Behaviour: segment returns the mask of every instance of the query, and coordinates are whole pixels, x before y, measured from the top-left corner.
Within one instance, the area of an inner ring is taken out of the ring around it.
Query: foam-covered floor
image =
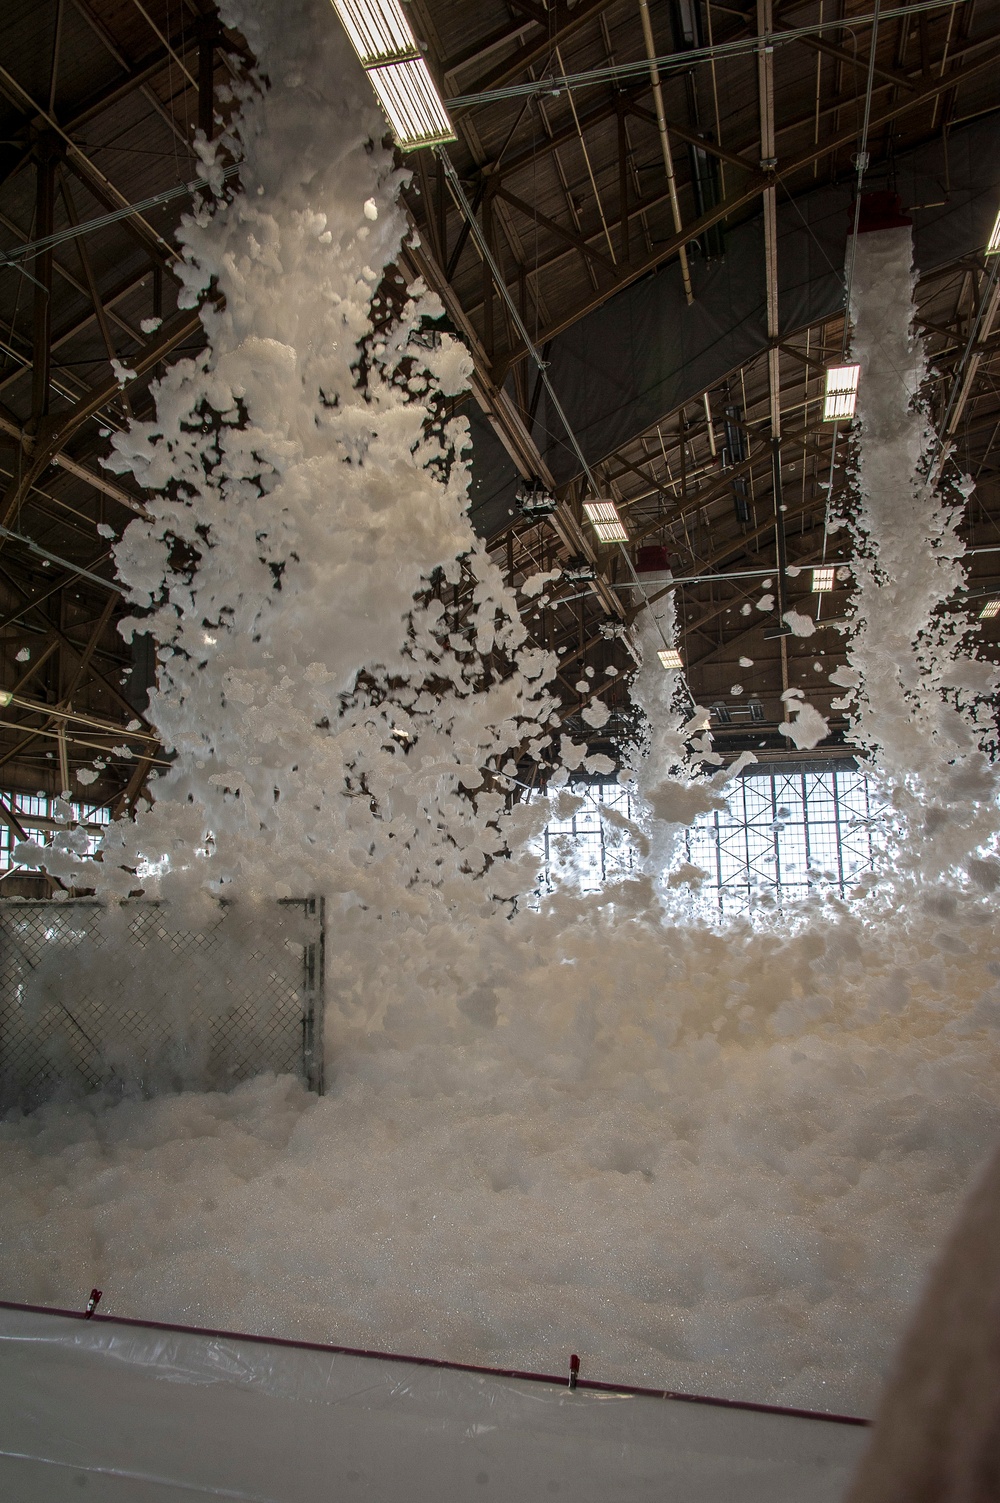
[[[761,936],[653,935],[629,923],[568,927],[563,965],[534,966],[545,925],[531,916],[477,956],[492,985],[463,1010],[461,992],[432,1000],[447,971],[471,963],[470,948],[443,936],[438,973],[425,966],[386,1005],[394,964],[388,955],[372,977],[374,992],[330,1017],[330,1095],[317,1101],[289,1079],[256,1081],[228,1095],[193,1095],[111,1106],[53,1107],[0,1128],[0,1179],[5,1203],[0,1282],[4,1297],[78,1307],[96,1284],[112,1312],[554,1371],[576,1350],[591,1376],[854,1412],[868,1412],[920,1279],[977,1167],[1000,1133],[995,940],[980,926],[980,954],[959,950],[975,933],[935,920],[924,943],[842,921],[782,943]]]

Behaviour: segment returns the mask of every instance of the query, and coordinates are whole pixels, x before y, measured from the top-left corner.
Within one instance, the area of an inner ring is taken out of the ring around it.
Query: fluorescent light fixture
[[[817,593],[829,592],[833,590],[835,581],[835,566],[821,566],[812,568],[812,592]]]
[[[658,650],[657,655],[661,664],[665,669],[672,670],[677,670],[683,667],[682,659],[679,651],[675,648],[664,649]]]
[[[628,535],[613,501],[596,501],[594,502],[585,502],[583,508],[587,518],[593,526],[599,540],[606,543],[624,543],[628,541]]]
[[[404,151],[441,144],[456,138],[451,124],[423,58],[416,58],[395,64],[382,66],[369,71],[368,76],[387,116],[398,143]]]
[[[826,385],[824,397],[823,421],[835,421],[853,418],[855,411],[860,370],[859,363],[826,368]]]
[[[333,0],[334,7],[363,65],[367,68],[378,64],[398,61],[404,57],[414,57],[419,55],[411,29],[398,0]]]
[[[456,138],[443,103],[420,51],[399,0],[331,0],[381,104],[400,147],[404,151],[437,145]]]
[[[629,536],[621,521],[606,523],[593,523],[595,532],[599,540],[604,543],[625,543],[629,541]]]
[[[587,519],[593,523],[620,521],[615,503],[611,501],[595,501],[593,502],[585,502],[583,508]]]
[[[979,620],[991,619],[1000,615],[1000,597],[996,597],[988,600],[984,603],[979,613]]]
[[[995,255],[1000,254],[1000,212],[998,212],[985,252],[988,255]]]

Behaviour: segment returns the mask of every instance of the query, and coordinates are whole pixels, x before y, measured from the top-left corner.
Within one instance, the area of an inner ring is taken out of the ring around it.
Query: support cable
[[[854,216],[846,266],[844,316],[841,346],[841,362],[845,362],[850,338],[850,313],[860,216],[863,178],[870,162],[867,149],[875,71],[876,53],[880,15],[880,0],[876,0],[872,19],[872,33],[861,136],[858,152],[855,157],[856,177]],[[832,502],[835,467],[840,424],[836,421],[833,426],[829,475],[824,521],[821,561],[825,563],[827,554],[830,508]],[[823,603],[821,596],[817,608],[817,620]],[[887,18],[893,12],[885,12]]]
[[[529,82],[446,98],[444,102],[449,109],[467,108],[530,95],[547,94],[557,97],[563,92],[609,83],[616,84],[631,76],[647,74],[651,61],[660,69],[688,70],[695,64],[757,52],[761,38],[752,36],[729,42],[700,47],[630,63],[615,63],[576,74],[552,75]],[[770,32],[766,39],[768,45],[777,46],[847,27],[853,30],[882,21],[912,17],[920,13],[953,8],[956,3],[969,3],[969,0],[917,0],[914,4],[881,10],[877,4],[871,13]]]
[[[537,370],[595,499],[601,499],[601,491],[548,374],[548,362],[544,359],[530,336],[491,249],[469,203],[456,170],[445,148],[441,146],[435,148],[457,204],[491,274],[496,288],[506,306],[512,322]],[[651,603],[625,545],[618,543],[619,549],[634,583],[651,615],[664,648],[669,650],[672,644],[668,643],[657,616],[651,611]]]
[[[173,200],[212,187],[203,177],[177,185],[149,198],[42,237],[15,247],[0,254],[0,267],[15,265],[23,259],[27,259],[67,241],[98,230],[125,219],[136,216]],[[222,175],[223,181],[238,174],[242,164],[237,162],[224,169]],[[22,267],[25,275],[31,277]]]

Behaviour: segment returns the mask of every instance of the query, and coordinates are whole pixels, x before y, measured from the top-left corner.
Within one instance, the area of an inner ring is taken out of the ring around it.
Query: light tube
[[[588,520],[593,523],[612,522],[620,520],[616,505],[610,501],[595,501],[593,502],[584,502],[583,508]]]
[[[606,543],[626,543],[629,539],[629,535],[620,520],[619,521],[593,524],[595,533],[600,541]]]
[[[395,62],[403,58],[419,55],[413,34],[399,0],[331,0],[362,64],[367,68],[381,62]]]
[[[854,418],[860,370],[859,363],[826,368],[826,385],[824,397],[823,421],[836,421]]]
[[[985,250],[985,255],[995,255],[1000,254],[1000,212],[998,212],[988,243]]]
[[[443,103],[419,49],[399,0],[332,0],[334,7],[367,74],[401,149],[405,151],[442,144],[456,137]]]
[[[625,543],[630,539],[613,501],[592,501],[584,502],[583,509],[588,520],[593,526],[599,540],[605,543]]]
[[[402,150],[411,150],[444,143],[455,138],[451,124],[423,58],[418,57],[397,63],[379,66],[368,70],[368,76]]]

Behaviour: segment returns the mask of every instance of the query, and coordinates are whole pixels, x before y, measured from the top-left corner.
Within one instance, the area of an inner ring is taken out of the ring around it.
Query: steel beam
[[[67,163],[87,185],[97,199],[111,210],[132,208],[129,201],[87,156],[66,131],[31,95],[6,68],[0,65],[0,89],[21,109],[42,120],[47,127],[61,137],[65,145]],[[181,254],[165,241],[140,213],[132,213],[123,223],[157,259],[171,265]]]
[[[60,414],[51,428],[34,447],[31,462],[17,483],[11,488],[3,510],[3,523],[5,527],[32,487],[79,428],[120,392],[119,382],[115,378],[83,396],[68,413]],[[137,377],[145,375],[201,326],[199,312],[184,310],[157,332],[157,337],[151,341],[135,356],[131,357],[131,366]]]
[[[532,41],[516,40],[514,54],[479,77],[466,92],[482,92],[501,87],[527,70],[531,64],[550,55],[554,49],[610,6],[616,0],[577,0],[571,9],[570,0],[551,0],[544,25],[536,20],[535,27],[541,34]],[[455,72],[460,65],[452,58],[443,63],[443,72]],[[523,28],[516,29],[523,37]]]
[[[786,181],[807,166],[855,142],[858,133],[854,124],[824,142],[812,145],[780,162],[777,171],[767,172],[751,169],[748,180],[725,199],[662,243],[653,253],[619,270],[619,275],[609,287],[582,301],[538,333],[539,343],[557,336],[620,291],[659,267],[678,253],[681,246],[750,204],[768,188]],[[954,85],[1000,65],[1000,51],[993,51],[923,85],[903,100],[892,103],[880,113],[872,117],[870,128],[873,133],[896,118],[935,99]],[[516,345],[509,354],[508,365],[525,358],[528,351]],[[563,258],[563,252],[537,269],[541,274]],[[650,205],[643,204],[633,207],[632,216]],[[585,237],[595,240],[596,234]]]
[[[404,252],[405,260],[439,296],[456,328],[467,344],[473,357],[472,391],[475,398],[523,479],[540,478],[555,491],[555,481],[512,398],[492,379],[486,352],[463,310],[451,285],[423,246],[409,245]],[[550,520],[552,527],[573,556],[582,556],[597,564],[597,555],[569,505],[563,500]],[[602,577],[594,582],[594,590],[608,614],[623,619],[623,610],[614,592]]]
[[[32,275],[34,297],[32,355],[31,430],[36,433],[48,414],[50,391],[52,312],[52,251],[48,249],[35,257]],[[53,233],[57,161],[61,154],[59,140],[46,132],[39,138],[35,148],[36,183],[35,220],[37,238],[43,238]]]

